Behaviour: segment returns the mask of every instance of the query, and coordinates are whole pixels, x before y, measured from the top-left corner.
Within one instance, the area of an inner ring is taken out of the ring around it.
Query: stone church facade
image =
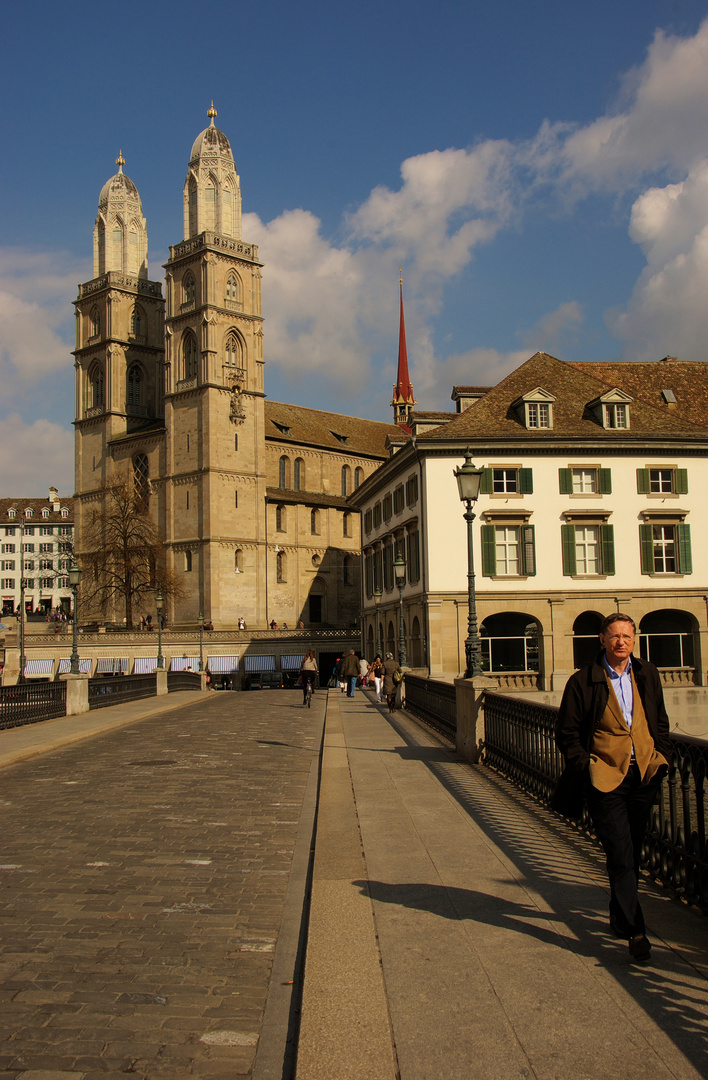
[[[386,440],[395,426],[266,400],[259,248],[242,238],[240,182],[228,138],[214,125],[216,110],[209,109],[210,124],[193,143],[183,193],[184,239],[170,248],[164,286],[147,278],[147,228],[137,188],[123,172],[123,155],[116,160],[120,170],[102,188],[94,231],[94,277],[80,286],[76,307],[75,473],[78,552],[86,515],[101,504],[107,484],[126,477],[149,493],[150,510],[165,539],[169,566],[180,588],[168,615],[172,625],[195,626],[199,612],[216,628],[234,628],[241,617],[251,629],[271,622],[342,627],[358,623],[361,604],[359,515],[345,500],[387,458]]]

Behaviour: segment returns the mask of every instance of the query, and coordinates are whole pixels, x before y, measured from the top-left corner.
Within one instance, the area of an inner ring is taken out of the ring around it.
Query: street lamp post
[[[476,469],[472,463],[471,450],[467,447],[464,465],[452,472],[457,481],[460,500],[466,505],[464,516],[467,526],[468,562],[468,635],[465,641],[466,669],[464,678],[473,678],[482,675],[482,666],[481,643],[477,621],[473,545],[473,522],[476,516],[471,508],[478,498],[483,468]]]
[[[72,651],[70,659],[70,666],[69,673],[77,676],[80,672],[79,666],[78,643],[78,587],[80,583],[81,575],[81,571],[74,556],[72,564],[68,570],[68,575],[73,594],[72,639]]]
[[[399,551],[394,562],[394,570],[396,583],[399,591],[399,656],[398,661],[400,666],[407,666],[407,655],[405,639],[405,633],[403,613],[403,589],[405,584],[406,570],[405,562],[402,551]]]
[[[164,669],[164,658],[162,652],[162,621],[164,601],[161,591],[158,591],[156,598],[156,606],[158,622],[158,645],[157,668]]]
[[[382,591],[380,587],[376,587],[374,590],[375,610],[376,624],[376,645],[377,655],[381,658],[382,650],[380,616],[380,607],[382,596]]]
[[[204,670],[203,661],[203,640],[204,618],[203,614],[201,611],[198,616],[199,628],[199,671],[201,674]]]

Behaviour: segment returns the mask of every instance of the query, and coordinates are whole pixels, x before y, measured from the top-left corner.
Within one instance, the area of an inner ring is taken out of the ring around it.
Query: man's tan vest
[[[665,757],[656,750],[648,725],[644,709],[632,670],[631,675],[633,691],[633,713],[631,731],[625,720],[610,677],[606,674],[609,692],[608,702],[591,746],[590,780],[594,788],[604,792],[613,791],[626,778],[632,759],[632,749],[642,777],[642,783],[648,783],[662,764],[667,764]]]

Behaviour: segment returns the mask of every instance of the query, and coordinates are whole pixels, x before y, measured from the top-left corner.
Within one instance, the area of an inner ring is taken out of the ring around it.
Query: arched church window
[[[305,490],[305,464],[303,459],[297,458],[294,463],[293,480],[293,489],[296,491]]]
[[[195,303],[195,284],[194,277],[191,272],[188,272],[183,279],[182,285],[183,291],[183,303]]]
[[[129,369],[128,376],[128,406],[142,406],[142,372],[139,365],[134,365]]]
[[[276,506],[276,531],[281,532],[286,532],[286,510],[284,505],[280,504]]]
[[[192,572],[192,551],[185,551],[185,572]]]
[[[242,553],[241,549],[237,549],[234,553],[234,573],[243,573],[242,557]]]
[[[364,477],[363,469],[360,467],[356,467],[354,475],[354,489],[357,490],[363,481]]]
[[[91,312],[90,319],[90,334],[93,338],[99,336],[101,332],[101,316],[98,308],[94,308]]]
[[[287,580],[287,562],[285,553],[281,551],[276,554],[276,579],[279,584]]]
[[[353,560],[351,556],[345,554],[343,561],[343,585],[350,585],[354,583],[353,574]]]
[[[103,369],[100,364],[96,363],[92,367],[90,373],[90,403],[89,407],[94,408],[102,407],[105,403],[104,388],[104,376]]]
[[[184,373],[183,377],[186,379],[196,378],[197,374],[198,361],[196,340],[193,334],[188,332],[185,336],[183,342],[183,369]]]
[[[286,454],[280,457],[279,466],[279,487],[282,489],[286,489],[290,487],[290,459]]]
[[[235,272],[230,272],[226,281],[225,298],[227,301],[234,302],[239,302],[241,299],[241,285],[239,277]]]
[[[232,331],[227,336],[225,343],[225,362],[227,366],[234,367],[241,367],[241,343],[236,333]]]
[[[311,509],[311,535],[318,535],[320,531],[320,520],[319,511],[316,509]]]
[[[345,497],[350,493],[351,481],[351,468],[347,465],[343,465],[341,472],[341,494]]]
[[[132,310],[130,326],[130,333],[133,335],[138,336],[142,334],[142,314],[140,308],[136,307]]]
[[[134,488],[137,502],[145,509],[149,502],[150,491],[149,476],[149,464],[147,456],[143,453],[136,455],[133,459],[133,472]]]

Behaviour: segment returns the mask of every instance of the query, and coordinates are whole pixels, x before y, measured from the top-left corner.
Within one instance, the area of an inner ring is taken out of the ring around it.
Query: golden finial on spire
[[[122,149],[121,149],[115,163],[119,166],[119,173],[122,173],[123,165],[125,164],[125,160],[122,154]]]
[[[399,283],[402,287],[403,280],[402,275],[402,266],[399,266],[399,275],[400,275],[399,279]]]
[[[214,126],[214,119],[217,115],[217,111],[214,107],[213,98],[210,107],[207,114],[210,119],[210,126]]]

